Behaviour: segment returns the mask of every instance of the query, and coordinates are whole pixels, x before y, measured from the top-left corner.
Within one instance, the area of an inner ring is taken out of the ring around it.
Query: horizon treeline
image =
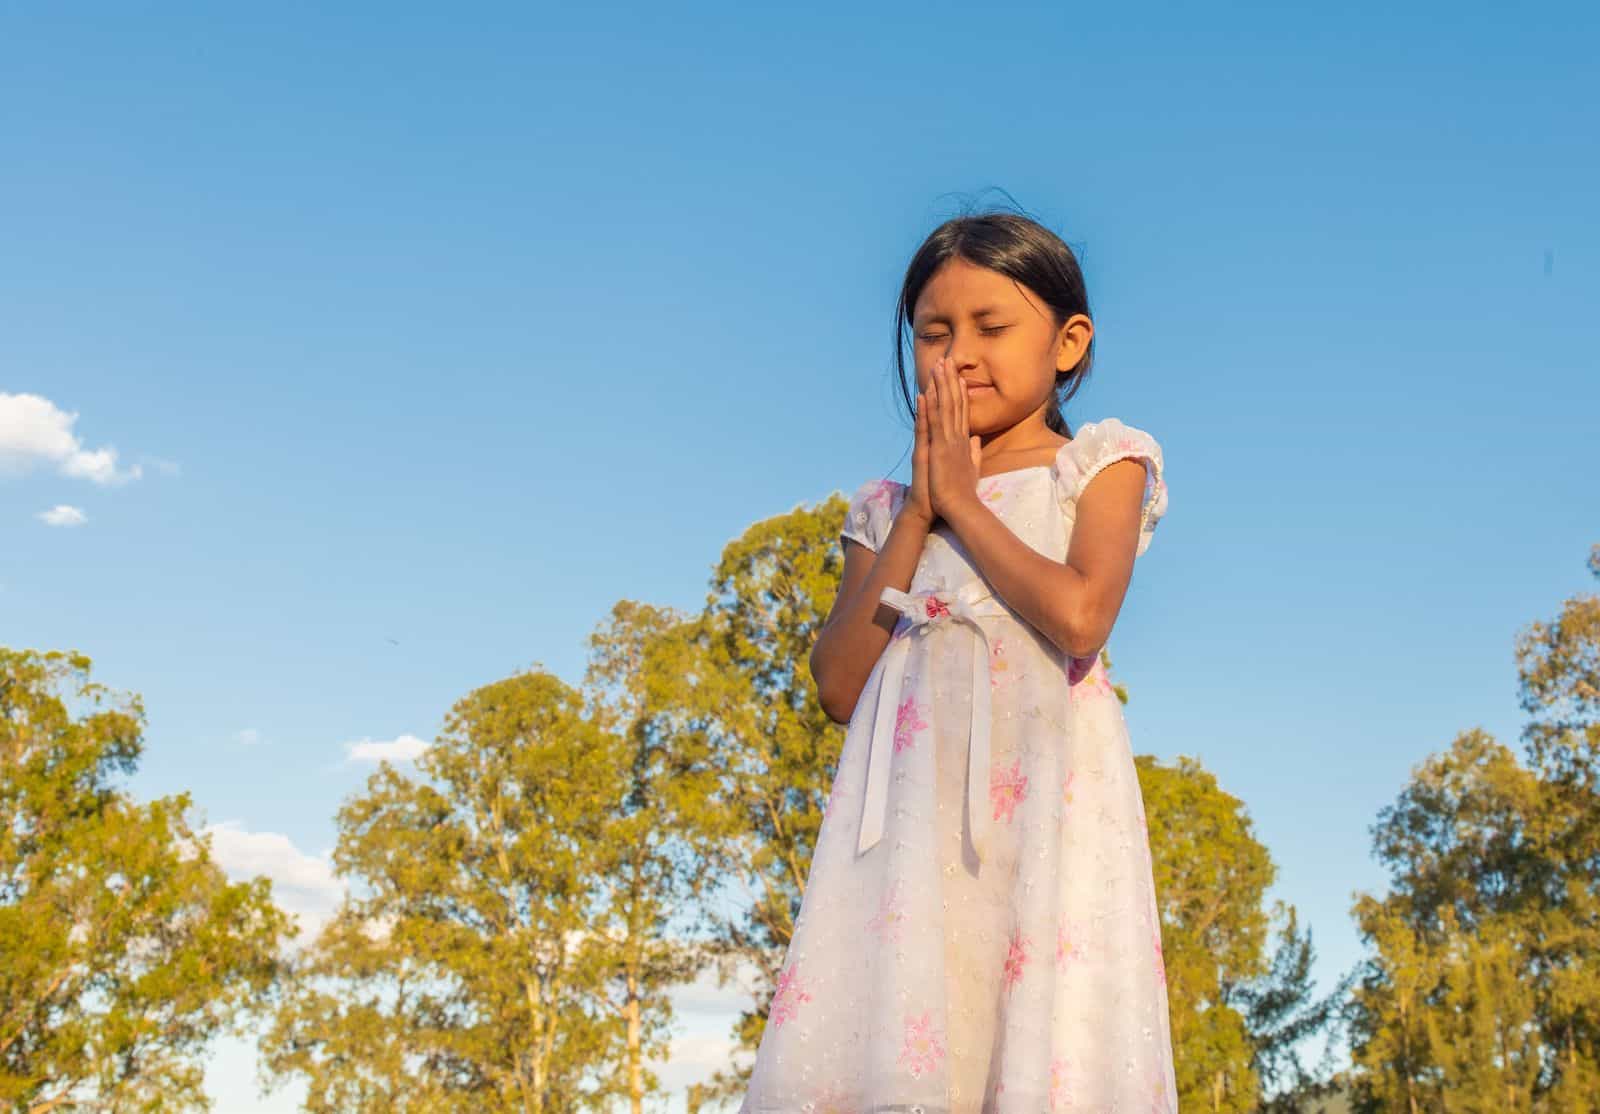
[[[750,987],[728,1064],[688,1089],[690,1111],[730,1110],[742,1092],[800,904],[845,730],[822,713],[805,662],[838,584],[845,499],[839,494],[752,525],[720,554],[703,608],[690,614],[623,599],[592,632],[585,677],[573,685],[536,666],[463,694],[410,772],[385,762],[338,809],[333,867],[347,894],[314,940],[302,938],[264,876],[232,883],[216,862],[187,792],[140,804],[120,786],[145,748],[142,700],[91,680],[91,659],[79,652],[0,649],[0,1099],[16,1112],[205,1110],[204,1057],[217,1035],[256,1035],[262,1084],[304,1083],[308,1112],[567,1112],[659,1109],[666,1095],[658,1077],[673,1031],[672,991],[708,973]],[[1600,1113],[1600,690],[1600,596],[1579,594],[1517,634],[1515,650],[1524,729],[1521,756],[1476,727],[1419,763],[1371,827],[1373,854],[1389,873],[1386,895],[1356,894],[1350,911],[1366,952],[1326,995],[1314,993],[1312,931],[1290,904],[1265,901],[1277,869],[1241,802],[1195,759],[1136,756],[1148,821],[1182,1111]],[[1587,565],[1600,578],[1600,545]]]

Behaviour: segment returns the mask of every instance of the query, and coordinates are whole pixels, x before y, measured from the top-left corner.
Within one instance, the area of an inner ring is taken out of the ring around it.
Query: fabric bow
[[[973,580],[955,592],[930,592],[909,594],[889,586],[883,589],[879,600],[900,612],[911,625],[895,633],[883,656],[880,684],[868,754],[868,766],[858,850],[862,854],[880,841],[885,828],[890,770],[901,688],[912,635],[925,635],[931,630],[947,624],[962,624],[977,633],[980,644],[973,647],[967,774],[967,815],[972,844],[980,862],[986,852],[989,823],[986,797],[989,779],[991,710],[990,645],[978,617],[1009,614],[989,590],[985,580]]]

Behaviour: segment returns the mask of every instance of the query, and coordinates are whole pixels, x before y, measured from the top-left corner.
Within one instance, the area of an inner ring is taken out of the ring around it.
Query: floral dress
[[[1066,656],[991,592],[954,533],[941,523],[930,533],[909,590],[882,593],[902,616],[861,692],[848,727],[797,919],[740,1114],[819,1114],[1110,1111],[1175,1114],[1177,1107],[1159,923],[1143,804],[1122,708],[1098,659]],[[1102,468],[1125,457],[1144,463],[1146,482],[1137,553],[1143,555],[1168,502],[1160,447],[1148,433],[1109,418],[1084,424],[1051,463],[983,477],[978,494],[1015,534],[1052,559],[1065,560],[1079,495]],[[876,552],[903,500],[905,485],[883,479],[864,484],[853,496],[843,534]]]

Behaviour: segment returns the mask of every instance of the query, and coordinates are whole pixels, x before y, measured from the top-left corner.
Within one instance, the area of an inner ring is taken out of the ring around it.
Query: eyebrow
[[[1002,308],[986,306],[975,309],[970,313],[972,317],[990,316],[1005,312]],[[948,323],[949,319],[946,315],[932,314],[915,320],[917,324],[922,325],[938,322]]]

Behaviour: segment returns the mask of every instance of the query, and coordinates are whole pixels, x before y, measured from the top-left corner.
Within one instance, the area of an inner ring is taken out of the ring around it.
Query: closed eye
[[[920,334],[919,339],[925,342],[932,343],[942,340],[946,338],[946,334]],[[983,334],[987,335],[1001,332],[1010,327],[1009,325],[1003,325],[999,326],[985,327],[978,330]]]

